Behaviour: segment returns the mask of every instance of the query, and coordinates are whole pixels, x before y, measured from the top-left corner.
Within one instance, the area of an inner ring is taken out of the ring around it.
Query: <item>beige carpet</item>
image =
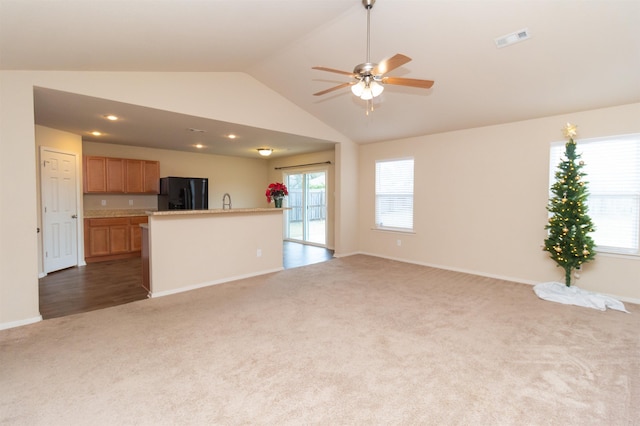
[[[626,304],[630,314],[562,305],[537,299],[530,286],[364,256],[353,256],[195,291],[52,320],[0,332],[0,423],[14,425],[210,425],[386,424],[465,425],[640,425],[640,305]]]

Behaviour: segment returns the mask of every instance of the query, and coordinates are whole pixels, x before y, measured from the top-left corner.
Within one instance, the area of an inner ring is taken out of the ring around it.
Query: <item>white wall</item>
[[[580,139],[640,132],[640,104],[629,105],[507,124],[359,146],[359,175],[359,247],[362,252],[418,263],[530,283],[549,281],[564,281],[562,272],[542,249],[548,215],[546,210],[549,186],[549,150],[551,142],[565,140],[561,130],[568,121],[578,125],[578,150]],[[415,208],[414,213],[415,235],[374,230],[374,188],[376,159],[415,156]],[[574,284],[583,288],[640,302],[640,258],[599,254],[593,262],[586,264],[580,279]]]
[[[143,106],[306,136],[340,143],[349,141],[345,137],[246,74],[240,73],[192,73],[0,71],[0,328],[11,327],[40,320],[38,305],[38,267],[37,221],[36,149],[34,123],[33,86],[37,86],[130,103]]]
[[[282,209],[267,209],[266,212],[197,214],[149,216],[149,242],[151,293],[153,297],[166,295],[256,275],[282,270],[283,258],[282,231]]]
[[[33,114],[33,92],[31,86],[6,78],[3,71],[0,75],[0,327],[5,328],[37,321],[41,319],[38,308],[38,286],[37,201],[35,161],[36,155],[35,133]]]
[[[367,208],[359,204],[359,194],[362,190],[359,179],[358,146],[353,143],[343,143],[336,146],[336,176],[335,207],[336,211],[335,224],[335,251],[334,256],[338,257],[350,255],[357,253],[358,249],[359,212]]]

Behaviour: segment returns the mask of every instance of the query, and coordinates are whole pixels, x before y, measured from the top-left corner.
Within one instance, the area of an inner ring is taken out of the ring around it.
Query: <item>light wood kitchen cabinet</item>
[[[130,243],[131,241],[130,250],[133,252],[140,252],[142,248],[142,228],[138,225],[148,222],[148,216],[142,216],[138,217],[130,217]]]
[[[159,161],[126,159],[94,156],[85,156],[83,163],[84,193],[138,194],[159,194]]]
[[[141,241],[142,235],[140,223],[147,223],[147,216],[136,216],[132,217],[94,218],[85,219],[84,224],[85,252],[85,259],[87,263],[141,256],[140,255],[142,245]]]
[[[159,162],[146,160],[134,160],[128,159],[126,162],[126,184],[125,193],[159,194],[159,181],[160,177],[159,168]]]
[[[125,164],[124,160],[120,159],[112,158],[105,158],[106,166],[106,183],[108,193],[121,193],[125,192]]]
[[[144,167],[143,192],[153,194],[159,194],[160,190],[159,186],[160,184],[160,167],[158,161],[152,161],[144,160]]]
[[[106,165],[106,158],[104,157],[85,156],[83,163],[83,173],[84,193],[102,193],[107,192],[106,179],[107,172]]]
[[[144,192],[144,165],[142,160],[126,160],[126,185],[125,192],[130,193],[140,193]]]

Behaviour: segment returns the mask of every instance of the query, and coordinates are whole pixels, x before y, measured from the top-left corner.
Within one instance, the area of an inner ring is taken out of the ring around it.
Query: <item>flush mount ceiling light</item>
[[[101,132],[97,131],[94,131],[90,132],[91,135],[96,136],[101,136],[102,134]]]
[[[102,116],[106,119],[111,121],[115,121],[119,119],[120,118],[114,115],[110,114],[108,115],[107,115]]]
[[[257,149],[258,153],[262,156],[264,156],[266,157],[271,155],[273,151],[273,149],[269,148],[261,148]]]
[[[228,134],[227,137],[229,139],[236,139],[237,137],[237,135],[233,134]]]

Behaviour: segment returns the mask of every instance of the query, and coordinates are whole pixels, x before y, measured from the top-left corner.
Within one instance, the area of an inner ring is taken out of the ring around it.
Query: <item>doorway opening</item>
[[[327,170],[318,170],[308,172],[286,173],[285,179],[288,190],[288,209],[285,213],[285,240],[326,247],[327,241]]]

